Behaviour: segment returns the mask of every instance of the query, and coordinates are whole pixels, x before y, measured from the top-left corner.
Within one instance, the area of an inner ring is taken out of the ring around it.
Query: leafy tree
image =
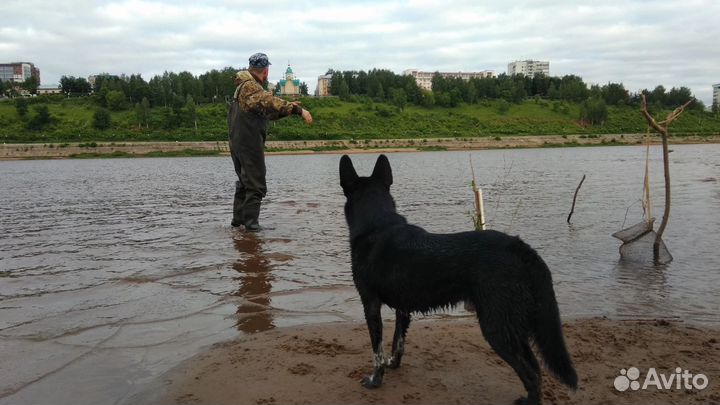
[[[100,130],[104,130],[110,128],[112,123],[110,111],[104,108],[97,108],[93,115],[93,127]]]
[[[340,80],[339,83],[338,90],[338,94],[341,100],[343,100],[347,101],[349,98],[349,87],[345,80]]]
[[[538,73],[533,76],[531,83],[531,90],[530,95],[536,96],[547,97],[549,90],[551,82],[550,78],[542,73]]]
[[[107,108],[113,111],[118,111],[122,110],[126,108],[126,101],[125,94],[121,91],[115,90],[111,90],[113,91],[108,91],[105,97],[106,103]]]
[[[62,76],[60,80],[61,89],[64,94],[71,95],[87,95],[92,91],[92,87],[88,81],[84,78],[76,78],[72,76]]]
[[[157,107],[162,106],[168,106],[168,93],[165,88],[165,85],[162,80],[161,76],[155,76],[149,81],[150,96],[150,100],[152,105]]]
[[[307,83],[303,82],[300,85],[300,94],[303,96],[307,96],[309,95]]]
[[[608,115],[608,110],[605,101],[600,98],[589,98],[582,103],[580,115],[582,120],[594,125],[603,125],[607,121]]]
[[[215,102],[225,102],[226,97],[231,97],[235,90],[236,86],[234,82],[234,79],[239,70],[232,67],[226,67],[220,71],[216,70],[213,70],[206,74],[198,77],[202,84],[201,89],[204,97],[204,101]]]
[[[602,87],[601,91],[602,97],[607,104],[612,105],[618,105],[625,104],[628,100],[628,95],[622,83],[609,83]]]
[[[375,101],[380,102],[384,101],[385,95],[384,89],[382,84],[379,79],[376,75],[372,75],[368,77],[367,86],[367,95]]]
[[[689,88],[683,87],[677,88],[673,87],[667,94],[665,101],[665,106],[669,108],[675,108],[684,104],[693,98],[692,93]]]
[[[664,86],[659,85],[651,92],[650,92],[647,98],[647,102],[650,104],[665,105],[666,94],[666,90]]]
[[[34,106],[35,114],[27,123],[27,128],[31,130],[40,130],[52,122],[52,118],[47,105],[41,104]]]
[[[700,100],[696,99],[690,104],[689,108],[693,110],[702,112],[706,111],[706,107],[704,103]]]
[[[194,127],[197,132],[197,114],[195,101],[191,95],[188,95],[186,99],[185,109],[187,117],[188,124]]]
[[[445,92],[434,92],[435,101],[438,106],[445,107],[451,107],[451,98],[449,94]]]
[[[342,81],[345,81],[341,72],[334,71],[331,78],[330,83],[330,91],[331,95],[338,96],[339,96],[340,85]]]
[[[146,128],[149,127],[150,117],[150,104],[149,100],[145,97],[144,96],[141,102],[141,106],[143,111],[143,123],[145,124]]]
[[[420,106],[421,105],[425,107],[431,107],[435,105],[435,97],[433,91],[423,90],[421,92]]]
[[[506,100],[502,99],[498,102],[497,109],[497,111],[499,115],[506,115],[508,112],[510,107],[510,103]]]
[[[149,128],[150,114],[150,105],[149,100],[145,96],[140,103],[136,103],[135,107],[135,111],[138,124],[138,127],[141,128],[144,126]]]
[[[580,102],[588,98],[589,91],[586,85],[580,77],[573,75],[567,75],[560,79],[560,83],[558,87],[560,99],[571,101]]]
[[[174,113],[172,108],[168,107],[164,107],[160,109],[161,121],[162,125],[164,129],[169,130],[174,128],[178,126],[177,117]]]
[[[394,105],[399,108],[402,112],[407,104],[407,95],[404,89],[391,89],[390,94],[390,102]]]
[[[130,76],[127,86],[126,96],[128,97],[130,102],[138,103],[144,98],[148,97],[150,94],[150,88],[148,83],[144,80],[140,74],[135,74]]]
[[[21,118],[26,116],[28,111],[28,101],[24,97],[20,97],[15,99],[15,106],[17,114],[21,117]]]
[[[28,78],[19,86],[22,88],[28,91],[32,94],[36,94],[37,92],[37,88],[39,87],[39,83],[37,78],[33,76],[32,76]]]
[[[467,83],[463,86],[464,92],[463,90],[462,96],[466,103],[472,104],[476,103],[477,99],[477,92],[476,87],[468,83]]]
[[[449,92],[450,98],[450,107],[455,107],[461,103],[462,101],[462,95],[459,89],[458,88],[454,88]]]
[[[178,94],[173,94],[172,97],[172,103],[171,105],[173,110],[176,114],[180,113],[181,109],[185,106],[186,102],[185,98],[181,96]]]

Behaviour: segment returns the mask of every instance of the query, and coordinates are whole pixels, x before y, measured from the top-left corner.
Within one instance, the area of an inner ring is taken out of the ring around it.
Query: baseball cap
[[[265,68],[271,65],[267,56],[265,53],[256,53],[251,55],[249,59],[249,68]]]

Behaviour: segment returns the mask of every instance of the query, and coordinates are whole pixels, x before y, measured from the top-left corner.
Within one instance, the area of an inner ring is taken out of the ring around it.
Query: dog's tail
[[[557,303],[554,293],[551,274],[545,262],[534,249],[526,245],[527,249],[523,249],[523,260],[527,265],[533,285],[533,290],[537,305],[533,324],[534,338],[546,366],[561,382],[573,389],[577,389],[577,375],[566,347]]]

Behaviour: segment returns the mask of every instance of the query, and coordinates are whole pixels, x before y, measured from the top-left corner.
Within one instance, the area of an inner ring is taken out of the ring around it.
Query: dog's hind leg
[[[487,340],[498,355],[512,367],[522,382],[527,392],[527,397],[520,397],[514,403],[515,405],[536,404],[541,404],[540,387],[540,375],[535,368],[537,361],[532,362],[527,359],[523,345],[527,345],[527,343],[517,344],[509,344],[500,334],[484,334]]]
[[[540,377],[540,371],[539,366],[529,346],[527,339],[520,330],[514,329],[520,326],[517,321],[507,314],[495,314],[491,315],[486,311],[479,311],[478,316],[484,337],[499,356],[512,367],[522,382],[527,392],[528,397],[522,397],[515,401],[515,405],[536,404],[541,404]],[[511,326],[507,323],[515,324]]]
[[[382,383],[385,365],[385,359],[383,349],[382,338],[383,328],[380,309],[382,304],[378,298],[369,298],[360,296],[364,307],[365,316],[370,336],[373,353],[373,374],[362,379],[361,384],[367,388],[378,388]]]
[[[394,369],[399,367],[401,363],[401,359],[404,353],[405,336],[410,323],[410,314],[396,309],[396,317],[395,328],[392,346],[392,352],[391,356],[388,360],[387,365],[390,368]]]
[[[535,385],[537,394],[539,397],[537,402],[540,403],[541,402],[542,384],[542,375],[541,371],[540,366],[532,350],[528,341],[522,341],[522,358],[526,364],[530,366],[534,372],[532,375],[536,377],[536,381]]]

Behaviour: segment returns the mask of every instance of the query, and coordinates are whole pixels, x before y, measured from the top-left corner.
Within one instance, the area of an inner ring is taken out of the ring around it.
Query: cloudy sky
[[[316,79],[330,68],[348,70],[390,69],[398,74],[411,67],[431,71],[492,71],[504,73],[510,61],[529,59],[550,61],[550,75],[576,74],[589,83],[622,82],[631,92],[661,84],[667,88],[685,86],[709,106],[713,83],[720,83],[720,1],[713,0],[487,1],[416,0],[402,1],[220,1],[126,0],[122,1],[46,0],[3,0],[0,10],[0,62],[30,61],[41,70],[42,84],[56,84],[63,75],[84,77],[101,72],[142,74],[146,80],[165,71],[201,73],[228,66],[245,67],[250,53],[265,51],[272,62],[270,81],[278,81],[290,62],[299,79],[308,83],[311,92],[315,87]]]

